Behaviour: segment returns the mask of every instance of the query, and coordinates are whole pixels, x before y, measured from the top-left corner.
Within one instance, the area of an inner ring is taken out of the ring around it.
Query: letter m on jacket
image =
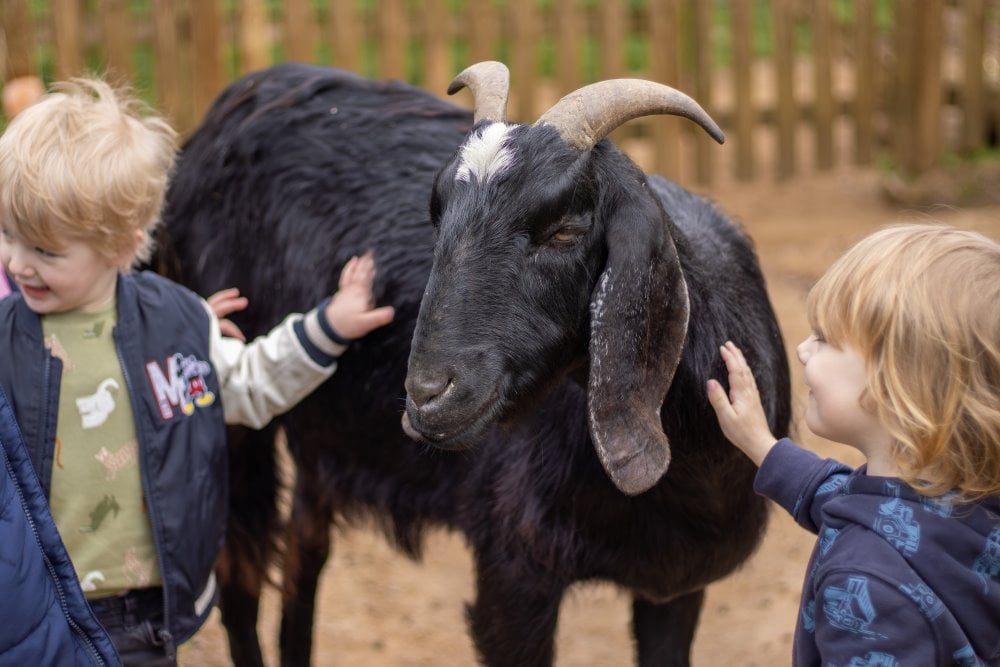
[[[190,415],[194,411],[196,400],[199,405],[209,405],[215,397],[206,388],[204,376],[211,372],[211,365],[192,357],[184,357],[178,353],[167,358],[165,372],[158,362],[152,360],[146,364],[147,375],[156,399],[161,416],[166,420],[174,417],[174,408],[178,406],[183,414]]]

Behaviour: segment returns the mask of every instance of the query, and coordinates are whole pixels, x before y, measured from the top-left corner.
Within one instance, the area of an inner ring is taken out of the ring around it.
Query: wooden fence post
[[[532,122],[537,118],[536,99],[536,91],[538,76],[538,44],[540,32],[536,2],[532,0],[512,0],[506,5],[511,28],[510,60],[512,113],[508,114],[514,122]]]
[[[331,0],[329,4],[332,26],[331,32],[333,43],[332,53],[335,66],[358,73],[361,71],[361,37],[364,33],[360,18],[354,3],[340,0]]]
[[[970,152],[984,144],[985,110],[983,73],[983,62],[986,32],[986,14],[984,0],[963,0],[964,16],[964,49],[961,103],[963,110],[963,119],[962,148],[963,152]]]
[[[409,38],[408,24],[406,12],[406,3],[402,0],[379,0],[376,4],[380,60],[378,64],[378,78],[406,80],[407,69],[406,67]]]
[[[739,180],[753,180],[755,173],[753,137],[756,119],[756,112],[754,107],[752,65],[752,16],[749,0],[732,0],[731,6],[732,18],[731,32],[732,38],[732,55],[731,70],[735,92],[734,109],[737,159],[736,166],[736,175]]]
[[[82,41],[83,7],[81,0],[52,0],[50,4],[50,16],[53,35],[53,47],[55,55],[55,79],[62,80],[83,74],[83,45]]]
[[[680,79],[680,8],[677,0],[650,0],[647,5],[650,46],[650,75],[653,80],[683,90],[684,86]],[[688,129],[679,118],[653,118],[650,123],[654,155],[654,171],[676,181],[681,179],[681,132]]]
[[[813,4],[813,20],[812,25],[814,77],[814,97],[813,102],[814,112],[812,120],[815,133],[816,147],[816,166],[822,170],[829,170],[833,165],[834,160],[833,137],[834,108],[831,71],[834,51],[834,25],[831,11],[830,0],[815,0]]]
[[[855,86],[854,123],[854,163],[861,165],[868,165],[872,163],[875,137],[874,130],[874,118],[877,104],[882,98],[879,94],[880,81],[877,76],[879,66],[876,60],[875,47],[877,36],[874,23],[872,0],[855,0],[855,37],[856,59],[854,65]]]
[[[28,4],[28,0],[3,0],[1,14],[5,45],[6,46],[2,73],[5,81],[18,77],[38,74],[36,63],[36,50],[34,35],[34,28],[31,22]]]
[[[135,70],[133,62],[135,49],[134,32],[127,0],[100,0],[98,7],[101,14],[102,24],[104,53],[107,70],[116,78],[123,78],[134,84],[134,78]]]
[[[583,84],[582,67],[584,51],[583,47],[586,30],[578,0],[556,0],[554,8],[555,31],[554,35],[555,49],[555,73],[558,84],[558,94],[562,96],[579,88]]]
[[[774,0],[772,5],[774,45],[774,66],[776,73],[777,94],[775,99],[776,109],[776,126],[777,152],[776,175],[779,180],[787,179],[794,174],[796,161],[795,149],[798,118],[798,104],[795,94],[794,78],[796,57],[793,35],[795,16],[792,0]]]
[[[917,152],[914,158],[913,173],[922,173],[939,164],[942,151],[942,119],[943,101],[942,78],[943,14],[943,0],[923,0],[917,19],[917,29],[914,35],[918,45],[915,61],[918,65],[915,92],[917,114],[915,123]]]
[[[705,110],[712,114],[713,95],[712,90],[713,74],[711,28],[711,4],[700,0],[691,0],[694,30],[693,61],[693,92]],[[715,142],[711,138],[696,133],[694,141],[695,149],[695,179],[699,184],[708,185],[713,179]]]
[[[272,41],[265,0],[240,0],[237,5],[236,16],[236,25],[238,40],[239,65],[238,70],[240,74],[244,74],[262,69],[270,63],[271,57]]]
[[[191,56],[193,83],[193,123],[187,127],[192,128],[203,116],[224,85],[226,80],[222,58],[222,49],[225,42],[221,11],[220,0],[198,0],[197,5],[198,9],[197,16],[191,15],[191,42],[193,49]]]
[[[313,62],[317,56],[318,35],[316,17],[313,11],[311,0],[283,0],[282,4],[284,11],[284,40],[286,60],[308,63]]]

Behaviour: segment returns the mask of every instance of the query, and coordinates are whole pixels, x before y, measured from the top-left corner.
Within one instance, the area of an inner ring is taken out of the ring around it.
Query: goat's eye
[[[566,224],[557,228],[545,238],[545,244],[551,247],[566,247],[574,244],[586,233],[587,228],[580,224]]]
[[[559,229],[549,237],[549,242],[560,243],[569,243],[575,240],[578,236],[578,232],[566,229]]]

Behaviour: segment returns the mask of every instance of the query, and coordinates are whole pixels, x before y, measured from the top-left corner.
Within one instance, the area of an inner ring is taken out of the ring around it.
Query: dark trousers
[[[90,604],[97,617],[109,634],[125,666],[162,667],[176,667],[176,654],[174,645],[164,628],[162,588],[147,588],[128,591],[124,594],[91,599]]]

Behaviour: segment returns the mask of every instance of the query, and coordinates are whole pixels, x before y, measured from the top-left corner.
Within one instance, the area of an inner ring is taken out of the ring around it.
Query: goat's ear
[[[632,496],[651,488],[666,471],[670,461],[670,446],[661,424],[660,409],[671,384],[685,340],[689,313],[687,288],[672,239],[655,203],[641,200],[619,204],[607,226],[608,261],[591,298],[590,368],[588,386],[588,416],[591,435],[603,466],[615,485],[623,492]]]

